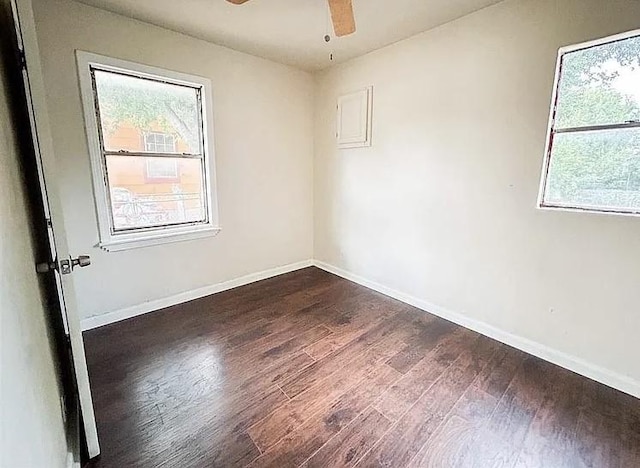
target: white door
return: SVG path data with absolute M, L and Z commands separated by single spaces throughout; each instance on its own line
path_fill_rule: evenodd
M 90 261 L 88 257 L 71 258 L 67 247 L 66 234 L 56 183 L 52 141 L 46 108 L 45 94 L 34 22 L 31 0 L 11 0 L 18 43 L 23 64 L 22 70 L 37 165 L 39 185 L 43 202 L 43 212 L 47 222 L 50 257 L 48 261 L 38 265 L 38 272 L 55 275 L 63 322 L 71 350 L 85 438 L 89 457 L 94 458 L 100 453 L 80 323 L 76 302 L 72 274 L 75 268 L 88 265 Z

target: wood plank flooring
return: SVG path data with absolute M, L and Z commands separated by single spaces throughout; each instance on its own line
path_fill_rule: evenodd
M 315 268 L 308 268 L 84 333 L 102 454 L 93 464 L 96 468 L 151 467 L 463 467 L 575 467 L 640 468 L 640 401 L 514 349 Z

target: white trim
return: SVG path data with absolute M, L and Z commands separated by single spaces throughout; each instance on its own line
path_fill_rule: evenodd
M 139 248 L 162 244 L 198 239 L 217 235 L 222 229 L 209 227 L 203 225 L 186 228 L 183 226 L 173 229 L 167 229 L 161 232 L 155 231 L 144 237 L 137 233 L 130 237 L 118 236 L 117 240 L 109 242 L 102 242 L 97 245 L 105 251 L 112 252 L 121 251 L 135 248 Z
M 231 280 L 140 304 L 116 311 L 83 319 L 81 323 L 83 332 L 88 330 L 210 295 L 311 266 L 316 267 L 425 311 L 530 354 L 636 397 L 640 399 L 640 382 L 629 377 L 609 370 L 576 357 L 526 338 L 514 334 L 421 299 L 388 287 L 319 260 L 307 260 L 247 275 Z
M 617 34 L 608 36 L 601 38 L 576 44 L 561 47 L 559 50 L 560 54 L 572 52 L 579 50 L 590 48 L 635 37 L 640 35 L 640 29 L 636 29 Z
M 537 203 L 537 208 L 542 208 L 544 205 L 544 197 L 546 189 L 551 153 L 551 149 L 550 147 L 553 130 L 558 97 L 558 86 L 560 78 L 562 59 L 564 53 L 561 48 L 557 56 L 550 109 L 549 113 L 547 133 L 545 141 L 545 146 L 543 162 L 541 173 Z
M 313 266 L 313 260 L 306 260 L 247 275 L 220 283 L 180 293 L 170 296 L 150 301 L 140 304 L 104 314 L 86 318 L 81 321 L 82 330 L 84 331 L 137 316 L 182 303 L 266 279 L 308 267 Z
M 640 382 L 629 377 L 609 370 L 563 352 L 526 338 L 519 336 L 485 323 L 409 295 L 321 261 L 314 260 L 314 266 L 415 307 L 491 338 L 569 370 L 636 397 L 640 399 Z
M 216 188 L 215 157 L 213 125 L 212 89 L 210 79 L 127 61 L 83 51 L 77 49 L 76 54 L 79 81 L 92 174 L 95 207 L 98 223 L 99 246 L 108 251 L 123 250 L 179 240 L 183 240 L 185 231 L 192 232 L 206 230 L 220 230 Z M 101 146 L 91 74 L 91 67 L 138 76 L 199 89 L 200 93 L 202 113 L 202 150 L 204 162 L 203 184 L 207 203 L 207 222 L 192 225 L 164 226 L 154 230 L 143 230 L 126 233 L 112 233 L 112 218 L 103 153 Z M 176 233 L 176 238 L 169 235 Z
M 569 212 L 574 213 L 587 213 L 593 215 L 614 215 L 628 217 L 640 217 L 640 211 L 630 211 L 624 212 L 611 210 L 590 208 L 586 206 L 582 208 L 547 204 L 542 204 L 537 207 L 539 210 L 544 211 Z

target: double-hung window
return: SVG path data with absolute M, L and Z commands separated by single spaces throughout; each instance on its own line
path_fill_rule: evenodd
M 207 79 L 78 51 L 77 57 L 91 162 L 99 232 L 99 245 L 108 251 L 139 247 L 165 242 L 185 240 L 212 235 L 219 231 L 215 190 L 212 131 L 211 86 Z
M 561 49 L 558 60 L 544 167 L 542 177 L 539 206 L 545 208 L 640 215 L 640 30 Z

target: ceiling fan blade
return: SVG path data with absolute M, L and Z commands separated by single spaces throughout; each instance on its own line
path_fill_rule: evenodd
M 233 4 L 240 5 L 248 1 L 249 0 L 226 0 L 229 2 Z
M 345 36 L 354 33 L 356 29 L 355 20 L 353 11 L 352 0 L 328 0 L 330 10 L 335 34 L 339 37 Z

